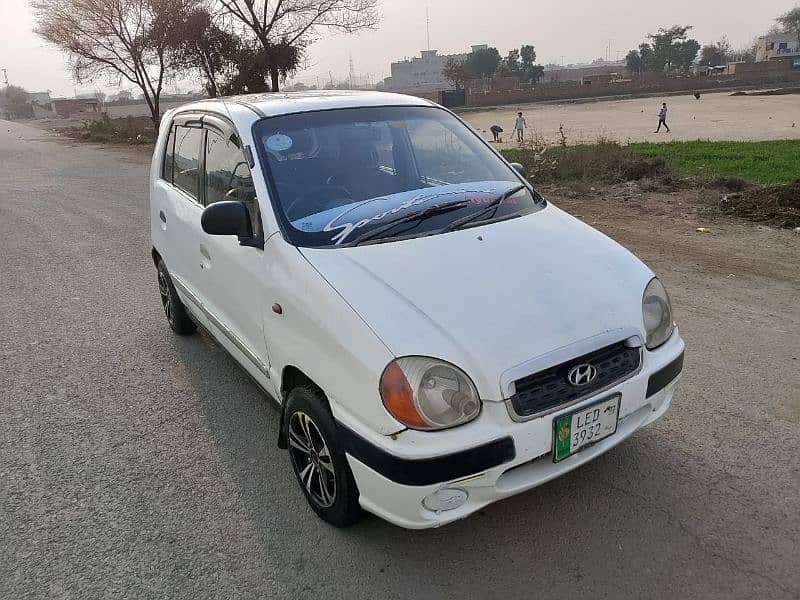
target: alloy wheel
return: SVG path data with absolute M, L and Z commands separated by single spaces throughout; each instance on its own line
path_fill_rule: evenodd
M 172 296 L 166 274 L 161 270 L 159 270 L 158 275 L 159 290 L 164 311 L 167 319 L 170 324 L 172 324 L 173 320 L 174 309 Z
M 301 411 L 296 411 L 291 415 L 288 431 L 290 456 L 297 474 L 309 497 L 321 508 L 330 508 L 336 500 L 336 475 L 332 457 L 326 442 L 319 429 L 309 415 Z

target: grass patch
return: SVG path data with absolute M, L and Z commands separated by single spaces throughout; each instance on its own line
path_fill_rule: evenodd
M 626 148 L 642 157 L 651 158 L 661 157 L 677 175 L 713 177 L 733 177 L 764 184 L 788 183 L 800 179 L 800 140 L 777 140 L 761 142 L 716 142 L 708 141 L 630 144 Z
M 149 117 L 129 117 L 110 119 L 106 114 L 101 119 L 83 122 L 80 128 L 68 128 L 60 131 L 65 134 L 84 141 L 104 143 L 112 143 L 136 145 L 145 144 L 154 144 L 156 135 L 155 130 Z
M 600 140 L 597 144 L 585 145 L 511 149 L 501 150 L 504 157 L 511 162 L 521 163 L 525 168 L 527 176 L 538 184 L 569 182 L 593 182 L 616 183 L 668 175 L 669 170 L 664 159 L 657 156 L 649 157 L 632 151 L 628 148 L 612 141 Z

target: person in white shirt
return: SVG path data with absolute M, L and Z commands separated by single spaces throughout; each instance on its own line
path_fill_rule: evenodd
M 663 103 L 662 107 L 659 112 L 659 122 L 658 127 L 655 133 L 659 133 L 662 125 L 666 128 L 667 133 L 669 133 L 670 129 L 666 122 L 667 115 L 668 111 L 667 104 Z
M 514 130 L 517 136 L 517 141 L 521 143 L 524 138 L 524 130 L 527 126 L 526 121 L 524 117 L 522 112 L 518 112 L 518 115 L 515 124 Z

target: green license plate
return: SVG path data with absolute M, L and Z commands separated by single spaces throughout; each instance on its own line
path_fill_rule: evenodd
M 614 434 L 617 428 L 621 395 L 618 394 L 589 406 L 584 407 L 574 412 L 559 416 L 554 421 L 554 463 L 565 459 L 586 447 Z

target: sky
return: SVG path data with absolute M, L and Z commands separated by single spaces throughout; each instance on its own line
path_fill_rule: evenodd
M 464 53 L 472 44 L 486 44 L 497 47 L 503 55 L 522 44 L 534 44 L 539 64 L 587 62 L 606 55 L 610 44 L 612 58 L 623 58 L 629 49 L 637 47 L 648 33 L 674 24 L 693 25 L 692 36 L 702 44 L 711 43 L 726 34 L 735 47 L 743 46 L 770 28 L 775 17 L 791 9 L 799 0 L 673 0 L 658 2 L 639 0 L 552 0 L 545 2 L 530 0 L 501 0 L 497 2 L 477 2 L 473 0 L 380 0 L 381 23 L 376 30 L 349 35 L 320 32 L 320 38 L 309 50 L 305 69 L 294 78 L 307 84 L 324 83 L 332 73 L 334 79 L 346 80 L 351 56 L 356 74 L 370 77 L 374 83 L 389 75 L 391 62 L 414 56 L 427 47 L 426 8 L 429 14 L 431 48 L 444 53 Z M 83 86 L 74 85 L 62 54 L 49 47 L 32 33 L 33 23 L 26 0 L 0 0 L 0 69 L 6 68 L 9 82 L 32 91 L 52 90 L 54 95 L 66 95 L 98 89 L 114 92 L 107 80 Z M 189 84 L 178 82 L 177 87 L 187 89 Z

